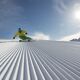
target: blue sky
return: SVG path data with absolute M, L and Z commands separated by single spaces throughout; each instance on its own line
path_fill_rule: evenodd
M 80 1 L 78 0 L 0 0 L 0 38 L 12 38 L 12 37 L 17 30 L 17 28 L 21 27 L 22 28 L 28 30 L 28 31 L 30 35 L 35 35 L 35 33 L 41 33 L 47 36 L 47 35 L 51 38 L 49 39 L 58 40 L 67 36 L 73 35 L 74 34 L 78 34 L 80 31 L 80 18 L 79 20 L 76 16 L 78 15 L 79 16 L 78 14 L 80 10 Z

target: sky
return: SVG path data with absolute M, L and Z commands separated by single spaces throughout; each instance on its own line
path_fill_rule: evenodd
M 54 40 L 69 40 L 73 38 L 78 38 L 80 35 L 80 0 L 0 0 L 0 39 L 8 39 L 12 38 L 19 27 L 21 27 L 23 29 L 28 31 L 29 35 L 33 37 L 33 38 L 37 38 L 38 39 L 42 37 L 42 39 L 51 40 L 49 39 Z

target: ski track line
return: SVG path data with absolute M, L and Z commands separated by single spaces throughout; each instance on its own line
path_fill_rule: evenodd
M 43 41 L 27 42 L 18 42 L 14 41 L 16 42 L 8 42 L 0 43 L 0 80 L 80 80 L 80 61 L 79 57 L 80 55 L 78 53 L 80 50 L 77 49 L 80 49 L 80 46 L 75 46 L 79 44 L 74 43 L 76 44 L 73 45 L 67 42 L 63 42 L 47 41 Z M 56 50 L 56 48 L 60 50 L 60 49 L 64 48 L 65 50 L 61 52 L 59 53 L 56 52 L 58 51 L 54 51 L 54 47 Z M 65 57 L 64 54 L 66 53 L 62 53 L 62 52 L 66 52 L 66 47 L 67 47 L 69 51 L 67 52 L 69 52 L 67 57 L 66 55 Z M 75 56 L 74 54 L 73 56 L 73 50 L 71 54 L 71 51 L 70 49 L 76 50 L 77 51 L 77 55 L 75 52 Z M 69 57 L 70 55 L 71 57 L 71 59 L 69 59 L 68 55 Z M 57 56 L 61 54 L 62 56 Z M 63 57 L 64 56 L 64 57 L 65 58 L 61 58 Z
M 5 52 L 9 54 L 1 61 L 0 65 L 2 65 L 7 59 L 8 61 L 8 57 L 9 59 L 13 54 L 14 56 L 14 50 L 17 51 L 17 49 L 15 47 L 14 49 L 9 51 L 10 52 Z
M 60 70 L 60 67 L 59 66 L 55 66 L 56 64 L 54 63 L 54 66 L 50 63 L 49 59 L 46 56 L 45 57 L 42 56 L 42 58 L 45 60 L 46 59 L 46 62 L 50 67 L 56 73 L 57 76 L 62 79 L 61 80 L 63 79 L 64 80 L 64 75 L 67 76 L 68 80 L 69 80 L 69 78 L 70 78 L 70 80 L 75 80 L 71 76 L 70 77 L 69 76 L 67 76 L 67 74 L 65 74 L 65 72 L 62 71 L 65 71 L 62 69 Z M 62 73 L 59 72 L 62 72 Z M 61 76 L 63 76 L 61 77 Z M 46 58 L 45 57 L 46 57 Z M 55 66 L 55 67 L 54 66 Z M 63 73 L 63 74 L 62 74 Z M 67 79 L 66 80 L 67 80 Z
M 64 79 L 67 80 L 67 79 L 65 79 L 63 74 L 66 74 L 64 73 L 62 74 L 59 72 L 59 70 L 56 69 L 56 67 L 52 66 L 52 64 L 51 65 L 49 61 L 46 61 L 47 63 L 51 67 L 52 66 L 53 70 L 57 74 L 57 76 L 59 76 L 61 78 L 61 80 L 63 79 L 64 80 Z M 75 80 L 73 78 L 70 78 L 70 80 Z M 46 55 L 44 55 L 46 57 Z M 38 52 L 40 52 L 38 51 Z M 42 56 L 43 57 L 43 55 Z M 36 49 L 37 50 L 37 49 Z M 45 58 L 44 58 L 45 59 Z M 46 59 L 47 60 L 47 59 Z M 45 60 L 44 60 L 45 61 Z M 62 70 L 61 70 L 62 71 Z M 68 76 L 69 77 L 69 76 Z
M 67 67 L 68 65 L 64 66 L 65 63 L 62 62 L 62 65 L 61 62 L 59 62 L 58 66 L 60 64 L 66 68 L 69 72 L 67 73 L 70 73 L 75 79 L 80 80 L 80 77 L 78 75 L 80 74 L 76 73 L 78 74 L 77 76 L 74 71 L 74 74 L 72 68 L 73 69 L 72 67 L 71 71 L 72 70 L 71 72 L 70 69 Z M 57 61 L 57 60 L 58 59 L 54 60 Z M 55 59 L 54 57 L 53 59 Z M 41 52 L 41 51 L 40 50 L 40 52 Z M 45 55 L 46 55 L 46 54 L 45 53 Z M 53 62 L 54 62 L 54 61 L 53 60 Z M 69 67 L 70 67 L 71 66 L 69 66 Z

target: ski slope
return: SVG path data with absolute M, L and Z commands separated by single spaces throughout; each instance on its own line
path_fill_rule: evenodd
M 68 42 L 49 41 L 43 41 L 27 42 L 8 42 L 4 41 L 6 42 L 1 42 L 0 45 L 0 80 L 80 80 L 80 43 Z

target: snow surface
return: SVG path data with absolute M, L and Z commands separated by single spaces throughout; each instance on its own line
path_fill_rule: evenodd
M 42 41 L 26 42 L 8 42 L 4 41 L 6 42 L 0 43 L 0 80 L 80 80 L 80 43 L 69 42 L 65 42 L 49 41 Z

